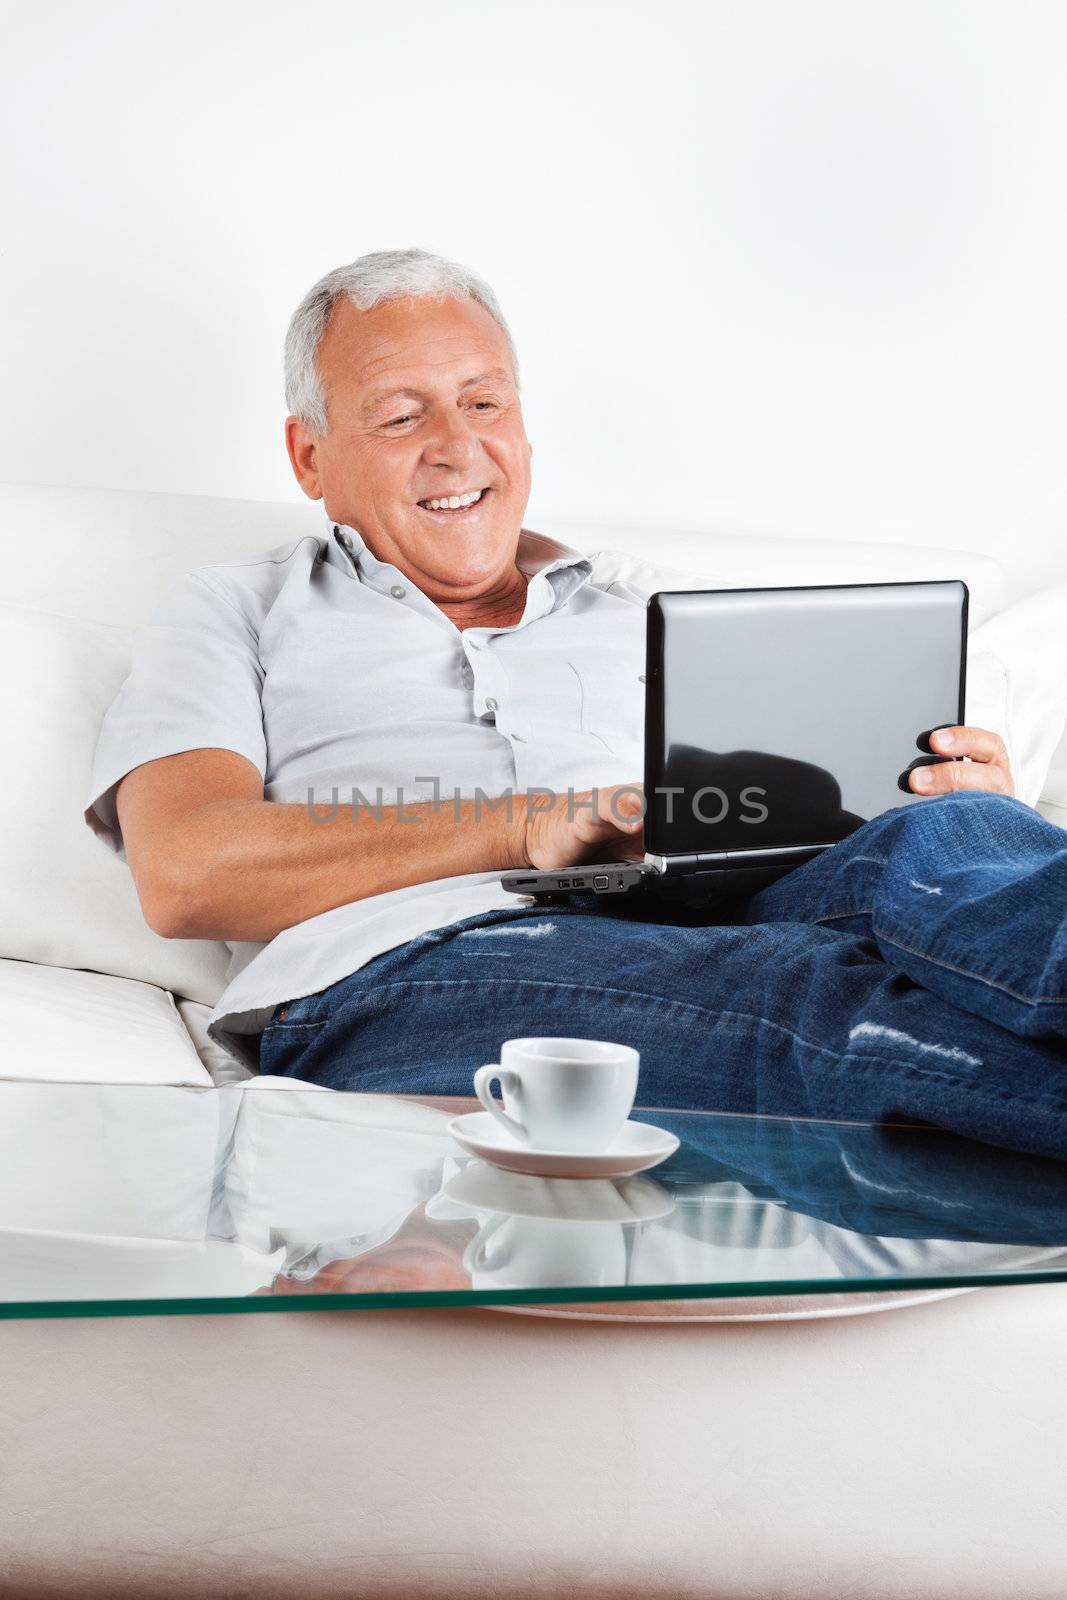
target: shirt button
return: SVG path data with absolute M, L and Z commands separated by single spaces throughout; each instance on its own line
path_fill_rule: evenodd
M 390 590 L 391 596 L 396 599 L 400 599 L 404 598 L 406 594 L 406 590 L 403 586 L 397 585 L 393 585 Z
M 341 532 L 339 535 L 340 542 L 345 549 L 351 551 L 353 543 L 350 535 L 346 532 Z
M 498 703 L 495 698 L 489 697 L 485 703 L 485 708 L 487 712 L 496 712 L 498 708 Z

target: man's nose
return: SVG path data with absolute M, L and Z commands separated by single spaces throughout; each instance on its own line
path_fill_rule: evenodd
M 430 464 L 453 465 L 468 465 L 476 459 L 480 447 L 474 426 L 463 417 L 454 414 L 440 417 L 426 445 L 425 457 Z

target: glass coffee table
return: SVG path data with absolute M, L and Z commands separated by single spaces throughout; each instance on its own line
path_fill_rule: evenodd
M 589 1315 L 671 1315 L 763 1305 L 774 1315 L 817 1314 L 819 1305 L 868 1310 L 888 1299 L 983 1286 L 1067 1281 L 1067 1163 L 1005 1151 L 923 1126 L 636 1109 L 635 1118 L 673 1131 L 681 1142 L 673 1156 L 650 1171 L 624 1180 L 548 1179 L 501 1171 L 465 1154 L 448 1130 L 452 1117 L 479 1108 L 477 1101 L 336 1093 L 276 1078 L 217 1088 L 0 1082 L 0 1315 L 6 1318 L 474 1306 Z

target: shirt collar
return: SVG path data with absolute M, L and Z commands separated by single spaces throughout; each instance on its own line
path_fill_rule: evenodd
M 591 578 L 592 559 L 544 534 L 522 528 L 516 554 L 516 565 L 532 582 L 538 578 L 544 579 L 552 593 L 552 602 L 546 609 L 555 610 Z M 353 526 L 329 522 L 329 529 L 334 548 L 350 561 L 362 579 L 368 581 L 387 573 L 400 576 L 406 584 L 412 583 L 395 568 L 375 558 L 362 536 Z

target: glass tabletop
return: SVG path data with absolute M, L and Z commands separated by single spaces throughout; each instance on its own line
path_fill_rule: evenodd
M 341 1093 L 267 1077 L 214 1089 L 21 1081 L 0 1083 L 0 1317 L 25 1317 L 489 1305 L 568 1305 L 803 1296 L 1067 1281 L 1067 1163 L 1003 1150 L 921 1125 L 813 1120 L 636 1108 L 634 1119 L 673 1131 L 680 1142 L 673 1155 L 651 1170 L 623 1179 L 545 1178 L 503 1171 L 467 1154 L 449 1131 L 454 1116 L 481 1109 L 476 1101 Z

